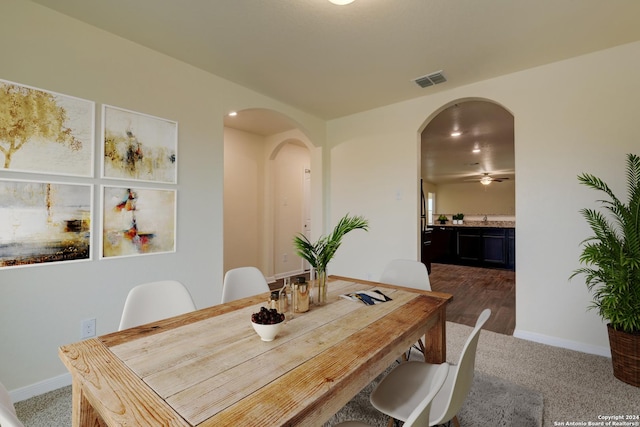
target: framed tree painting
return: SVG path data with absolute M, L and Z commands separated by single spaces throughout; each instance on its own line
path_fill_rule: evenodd
M 94 102 L 2 80 L 0 82 L 0 170 L 92 177 L 94 161 L 95 109 Z
M 177 123 L 172 121 L 103 104 L 103 166 L 102 177 L 107 178 L 176 184 L 177 180 Z
M 89 184 L 79 184 L 10 180 L 0 180 L 0 268 L 18 267 L 50 263 L 91 260 L 91 227 L 93 192 L 93 186 Z
M 102 237 L 101 258 L 120 257 L 162 253 L 175 252 L 176 232 L 176 190 L 165 189 L 102 186 Z

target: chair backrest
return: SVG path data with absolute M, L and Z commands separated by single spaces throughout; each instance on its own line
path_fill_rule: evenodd
M 184 285 L 178 281 L 170 280 L 142 284 L 131 289 L 126 299 L 119 327 L 119 331 L 125 329 L 145 324 L 186 313 L 196 309 L 195 305 L 190 294 Z
M 442 363 L 435 371 L 433 376 L 429 380 L 429 392 L 413 411 L 402 426 L 407 427 L 420 427 L 429 425 L 429 419 L 431 403 L 436 395 L 442 387 L 447 377 L 450 366 L 448 363 Z
M 14 405 L 8 392 L 2 383 L 0 383 L 0 426 L 5 427 L 24 427 L 17 417 Z
M 224 303 L 270 291 L 269 287 L 264 276 L 260 270 L 255 267 L 247 266 L 249 267 L 241 267 L 229 270 L 224 276 L 222 298 L 221 302 Z
M 430 281 L 427 268 L 422 262 L 405 259 L 396 259 L 389 262 L 386 266 L 380 278 L 380 282 L 390 284 L 424 290 L 431 291 Z
M 463 348 L 458 364 L 452 367 L 451 371 L 453 375 L 449 380 L 447 386 L 443 390 L 448 389 L 448 393 L 441 397 L 448 400 L 441 406 L 446 409 L 438 420 L 431 419 L 431 425 L 437 425 L 445 423 L 452 419 L 460 410 L 471 388 L 474 376 L 476 352 L 481 329 L 491 315 L 491 309 L 484 309 L 479 316 L 473 330 L 467 339 Z

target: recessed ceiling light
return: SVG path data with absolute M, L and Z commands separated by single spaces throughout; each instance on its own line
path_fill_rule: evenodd
M 238 116 L 237 115 L 238 113 L 236 111 L 232 111 L 227 114 L 232 117 Z
M 332 3 L 336 5 L 346 5 L 351 3 L 355 0 L 328 0 Z
M 471 151 L 474 153 L 479 153 L 481 150 L 479 148 L 475 148 Z
M 452 138 L 453 137 L 457 137 L 461 135 L 463 133 L 460 131 L 455 131 L 451 133 Z

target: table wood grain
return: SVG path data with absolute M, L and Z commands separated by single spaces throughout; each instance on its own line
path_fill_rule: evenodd
M 250 325 L 250 315 L 265 304 L 268 293 L 211 307 L 169 319 L 60 347 L 59 355 L 73 376 L 73 426 L 109 425 L 218 426 L 229 425 L 320 426 L 422 336 L 426 335 L 427 360 L 436 363 L 446 360 L 445 309 L 451 295 L 417 290 L 335 276 L 329 280 L 329 303 L 288 319 L 277 338 L 270 342 L 262 342 Z M 373 306 L 341 298 L 340 294 L 376 288 L 381 290 L 393 300 Z

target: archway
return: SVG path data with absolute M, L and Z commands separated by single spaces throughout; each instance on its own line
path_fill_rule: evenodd
M 296 255 L 292 240 L 294 235 L 311 231 L 310 202 L 311 159 L 309 150 L 302 141 L 295 139 L 286 139 L 275 147 L 269 158 L 273 195 L 269 198 L 273 203 L 273 271 L 276 279 L 303 273 L 303 263 L 301 258 Z
M 485 215 L 494 220 L 515 220 L 515 191 L 514 116 L 502 106 L 492 101 L 481 99 L 464 99 L 449 103 L 428 118 L 421 133 L 421 174 L 425 187 L 425 192 L 440 192 L 434 213 L 447 215 L 450 222 L 452 215 L 460 212 L 471 215 L 464 217 L 468 221 L 483 219 Z
M 224 271 L 244 265 L 257 266 L 271 282 L 281 277 L 301 272 L 303 261 L 293 253 L 292 239 L 296 232 L 304 232 L 303 212 L 307 213 L 309 230 L 312 223 L 321 223 L 316 211 L 310 207 L 305 210 L 304 195 L 305 172 L 321 166 L 321 153 L 291 119 L 275 111 L 262 109 L 241 110 L 235 118 L 225 117 L 224 149 Z M 309 187 L 311 204 L 321 206 L 321 193 L 315 184 Z
M 514 117 L 508 110 L 493 101 L 482 99 L 464 99 L 448 103 L 428 118 L 421 134 L 421 174 L 425 199 L 433 199 L 432 212 L 426 212 L 422 236 L 423 262 L 431 265 L 433 290 L 457 293 L 456 307 L 450 311 L 462 316 L 450 320 L 464 323 L 482 310 L 477 304 L 496 304 L 492 308 L 501 312 L 500 325 L 495 322 L 486 326 L 496 332 L 512 334 L 515 326 L 515 180 L 515 152 Z M 453 224 L 453 215 L 464 213 L 463 224 Z M 479 298 L 486 293 L 488 283 L 491 288 L 491 298 Z M 447 219 L 442 226 L 434 219 L 442 215 Z M 456 277 L 456 281 L 446 280 L 450 276 Z M 458 289 L 461 283 L 464 289 Z

